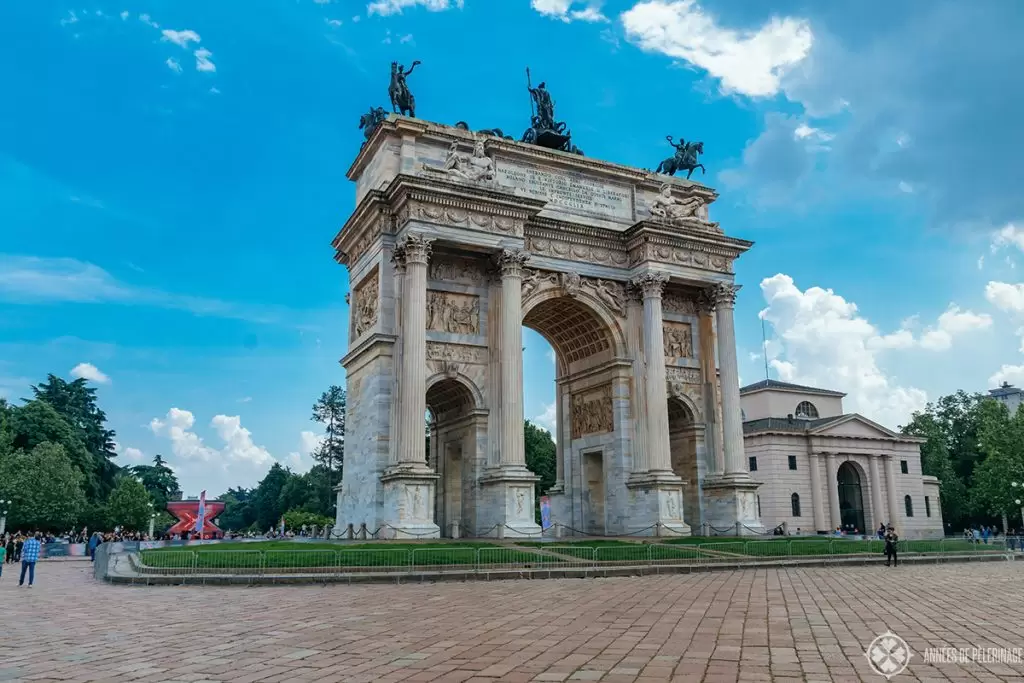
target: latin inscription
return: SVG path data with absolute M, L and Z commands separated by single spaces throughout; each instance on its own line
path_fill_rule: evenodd
M 516 195 L 547 201 L 556 207 L 568 212 L 584 212 L 627 221 L 633 219 L 632 192 L 628 187 L 600 181 L 577 172 L 554 172 L 531 166 L 510 164 L 499 160 L 497 168 L 498 185 L 512 188 Z

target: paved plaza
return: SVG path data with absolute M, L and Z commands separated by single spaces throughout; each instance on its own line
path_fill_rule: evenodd
M 622 683 L 648 681 L 884 681 L 869 668 L 863 651 L 873 638 L 887 629 L 906 639 L 915 654 L 910 667 L 893 681 L 1024 681 L 1024 664 L 924 663 L 923 652 L 931 646 L 1024 648 L 1024 564 L 996 563 L 886 568 L 774 569 L 632 578 L 392 585 L 253 587 L 131 587 L 94 582 L 87 563 L 76 561 L 41 562 L 34 588 L 18 588 L 14 567 L 8 565 L 0 582 L 0 681 L 221 681 L 225 682 L 518 681 L 598 681 Z

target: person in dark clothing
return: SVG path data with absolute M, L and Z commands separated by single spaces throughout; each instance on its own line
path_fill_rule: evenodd
M 886 566 L 894 566 L 898 566 L 897 550 L 899 538 L 892 526 L 889 526 L 885 536 L 885 544 Z
M 8 537 L 8 540 L 6 546 L 6 563 L 14 563 L 15 545 L 15 538 L 13 534 Z

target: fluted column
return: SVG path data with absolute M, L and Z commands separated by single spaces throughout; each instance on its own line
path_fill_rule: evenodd
M 500 326 L 501 346 L 500 352 L 502 408 L 500 466 L 525 466 L 522 349 L 522 278 L 524 266 L 531 254 L 522 250 L 504 249 L 495 259 L 500 271 L 502 285 Z
M 643 346 L 646 337 L 642 323 L 644 313 L 643 304 L 643 288 L 630 286 L 627 291 L 629 298 L 627 306 L 628 319 L 626 332 L 628 345 L 635 357 L 633 365 L 635 391 L 633 397 L 634 429 L 632 443 L 633 459 L 633 473 L 643 473 L 649 470 L 647 439 L 648 426 L 646 418 L 647 412 L 646 382 L 644 377 L 645 367 Z
M 811 482 L 811 498 L 813 514 L 814 531 L 824 531 L 828 529 L 826 525 L 824 510 L 822 488 L 822 481 L 820 467 L 820 461 L 818 455 L 814 453 L 809 453 L 809 467 Z
M 426 466 L 425 442 L 426 384 L 426 310 L 427 266 L 433 240 L 422 235 L 410 234 L 401 244 L 401 253 L 406 269 L 402 292 L 403 298 L 401 313 L 403 346 L 401 372 L 401 402 L 399 408 L 399 428 L 401 432 L 399 464 L 406 465 L 412 464 Z
M 869 458 L 869 472 L 871 488 L 871 501 L 873 516 L 873 529 L 877 529 L 877 525 L 886 523 L 886 516 L 883 509 L 881 480 L 878 461 L 880 456 L 872 454 Z
M 672 472 L 671 463 L 664 344 L 663 335 L 662 294 L 669 277 L 659 273 L 646 273 L 633 280 L 632 284 L 643 291 L 643 342 L 645 361 L 645 388 L 647 424 L 647 466 L 650 472 Z
M 841 526 L 841 514 L 838 490 L 838 466 L 835 453 L 827 453 L 827 487 L 829 499 L 831 518 L 831 530 Z
M 891 454 L 883 455 L 885 460 L 886 488 L 889 511 L 889 518 L 887 522 L 895 527 L 900 518 L 896 485 L 896 477 L 894 463 L 894 458 Z M 897 530 L 898 533 L 905 533 L 905 530 Z
M 554 488 L 552 490 L 560 492 L 564 491 L 565 476 L 566 441 L 563 437 L 562 432 L 565 418 L 563 406 L 563 390 L 562 385 L 556 382 L 556 394 L 555 398 L 556 414 L 555 430 L 553 430 L 556 441 L 556 480 Z
M 394 268 L 394 293 L 397 340 L 395 346 L 393 358 L 394 368 L 392 386 L 392 392 L 389 418 L 391 445 L 389 460 L 393 464 L 398 461 L 401 450 L 402 434 L 400 421 L 401 417 L 400 407 L 402 403 L 403 372 L 402 333 L 403 288 L 406 270 L 404 248 L 398 244 L 392 254 L 392 261 Z
M 741 287 L 731 284 L 721 284 L 705 294 L 713 297 L 716 311 L 717 343 L 722 399 L 723 445 L 726 476 L 749 478 L 748 464 L 744 456 L 744 448 L 737 354 L 734 320 L 734 308 L 736 295 Z

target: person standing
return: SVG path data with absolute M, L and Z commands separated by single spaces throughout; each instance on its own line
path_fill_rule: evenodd
M 6 545 L 0 542 L 0 577 L 2 577 L 3 565 L 5 561 L 6 557 Z
M 885 543 L 886 567 L 890 566 L 890 560 L 893 567 L 898 566 L 897 548 L 899 539 L 893 527 L 890 525 L 885 536 Z
M 28 537 L 24 542 L 21 553 L 21 571 L 20 575 L 19 586 L 23 586 L 27 571 L 29 578 L 28 586 L 32 587 L 34 580 L 35 566 L 40 554 L 41 544 L 37 535 Z

